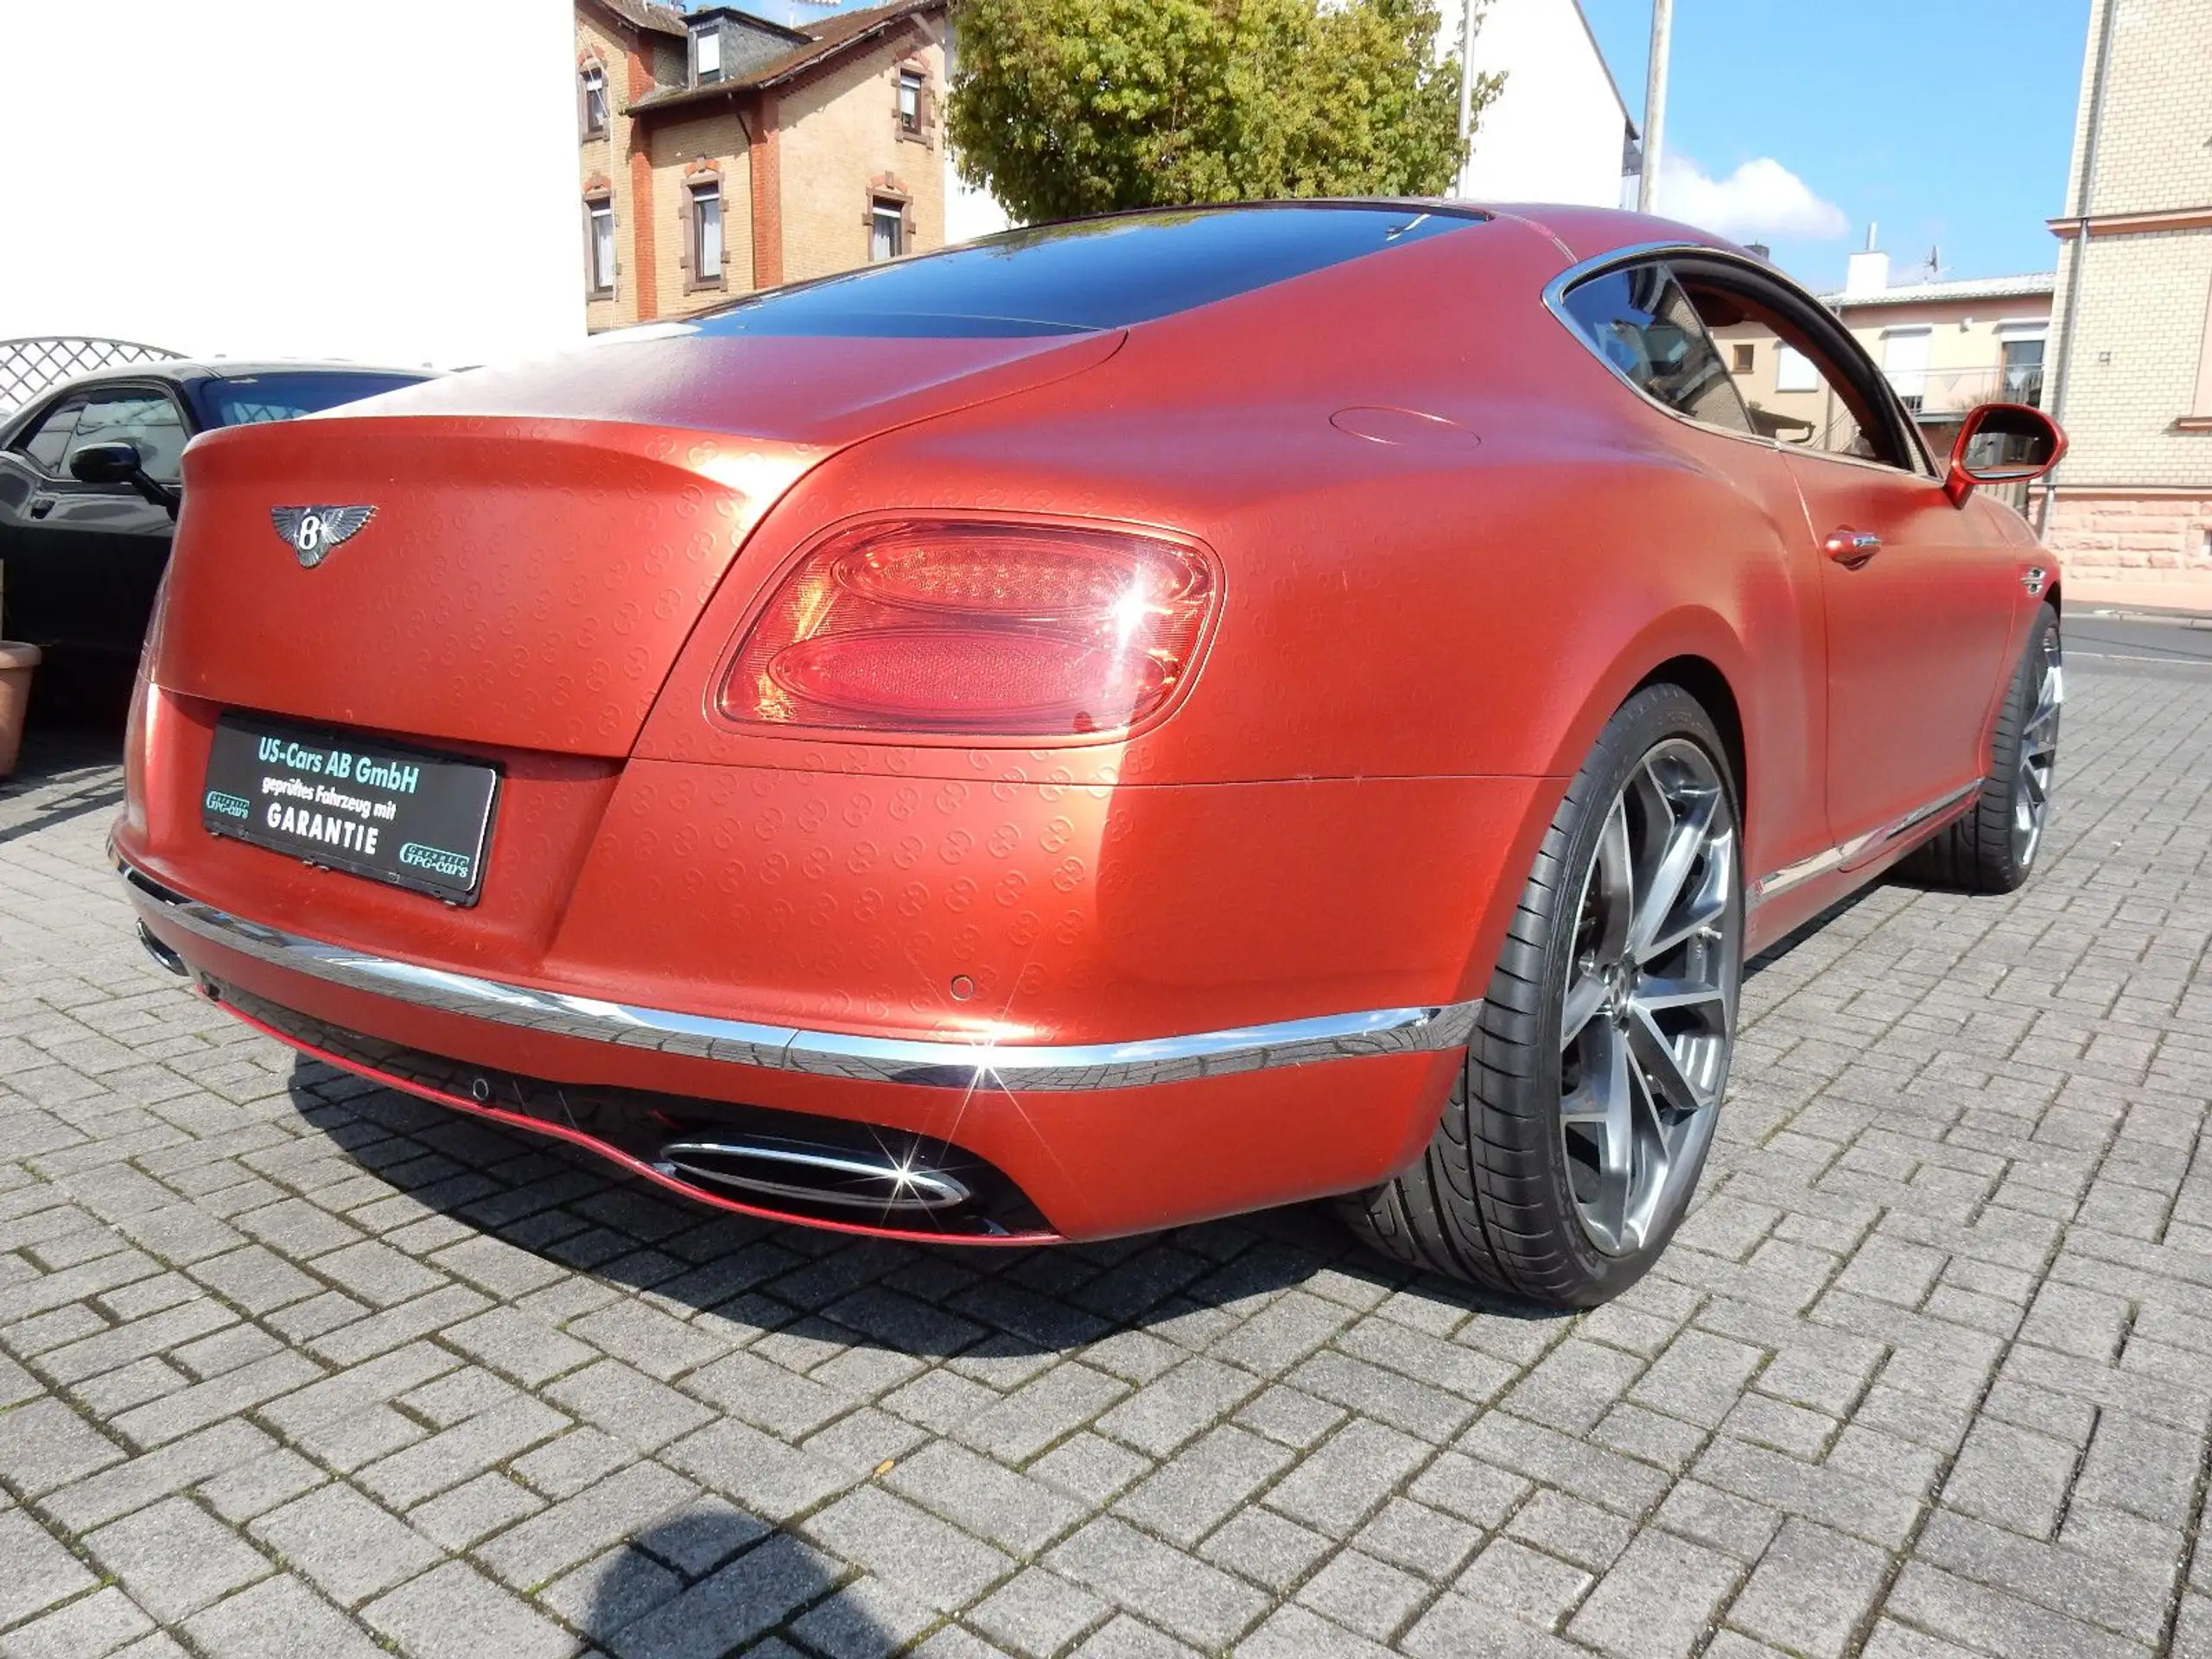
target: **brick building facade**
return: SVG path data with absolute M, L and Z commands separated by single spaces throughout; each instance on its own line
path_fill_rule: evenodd
M 904 0 L 790 29 L 721 5 L 681 14 L 645 0 L 575 0 L 575 67 L 586 316 L 590 331 L 690 315 L 746 292 L 940 245 L 944 241 L 944 158 L 941 118 L 948 0 Z
M 2072 448 L 2038 505 L 2046 542 L 2064 558 L 2072 596 L 2212 611 L 2212 6 L 2201 0 L 2093 0 L 2065 215 L 2050 223 L 2061 242 L 2049 405 L 2069 430 Z

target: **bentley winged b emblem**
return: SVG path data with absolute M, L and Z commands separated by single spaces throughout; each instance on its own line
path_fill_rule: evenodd
M 270 508 L 270 518 L 278 534 L 291 546 L 302 567 L 310 569 L 320 563 L 331 550 L 359 532 L 377 513 L 375 505 L 281 506 Z

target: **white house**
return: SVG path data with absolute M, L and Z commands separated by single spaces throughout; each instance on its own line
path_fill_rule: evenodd
M 1478 73 L 1504 73 L 1503 92 L 1479 113 L 1471 157 L 1459 179 L 1458 195 L 1498 201 L 1554 201 L 1609 207 L 1621 206 L 1636 127 L 1578 0 L 1487 0 L 1480 10 L 1471 58 Z M 1456 50 L 1461 26 L 1462 0 L 1446 0 L 1439 54 Z

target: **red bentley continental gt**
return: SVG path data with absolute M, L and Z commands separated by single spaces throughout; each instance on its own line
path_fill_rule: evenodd
M 2062 702 L 2058 575 L 2018 514 L 1976 486 L 2038 476 L 2063 441 L 2036 410 L 1992 404 L 1967 415 L 1946 461 L 1836 317 L 1769 264 L 1683 226 L 1591 210 L 1346 200 L 1142 213 L 1046 227 L 770 292 L 532 365 L 463 373 L 292 424 L 207 432 L 188 447 L 176 552 L 144 658 L 114 851 L 150 951 L 230 1012 L 302 1052 L 416 1095 L 575 1141 L 701 1202 L 855 1232 L 992 1245 L 1096 1238 L 1328 1195 L 1389 1255 L 1553 1304 L 1592 1305 L 1630 1285 L 1664 1249 L 1696 1185 L 1727 1078 L 1743 961 L 1905 858 L 1926 878 L 1995 892 L 2026 879 L 2044 828 Z

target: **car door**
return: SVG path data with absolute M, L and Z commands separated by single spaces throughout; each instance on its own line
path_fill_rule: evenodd
M 62 658 L 130 665 L 137 658 L 170 545 L 174 526 L 165 507 L 148 501 L 130 484 L 84 484 L 72 475 L 69 464 L 77 452 L 90 444 L 129 440 L 137 446 L 146 474 L 158 481 L 175 484 L 188 431 L 181 408 L 167 388 L 154 381 L 90 386 L 64 400 L 74 414 L 59 449 L 42 429 L 15 457 L 38 470 L 35 490 L 8 545 L 12 630 Z
M 22 428 L 0 456 L 0 636 L 49 646 L 76 628 L 68 607 L 88 597 L 62 579 L 66 563 L 60 552 L 62 538 L 48 534 L 47 523 L 56 505 L 54 489 L 84 399 L 79 393 L 54 397 Z
M 1829 315 L 1758 273 L 1688 261 L 1677 268 L 1687 289 L 1727 342 L 1750 346 L 1744 389 L 1759 427 L 1775 435 L 1803 501 L 1809 547 L 1818 563 L 1827 644 L 1827 804 L 1831 831 L 1848 861 L 1877 855 L 1890 837 L 1975 783 L 1988 769 L 1987 728 L 2021 596 L 2017 558 L 1984 541 L 1978 516 L 1961 512 L 1947 494 L 1898 402 L 1865 353 Z M 1770 352 L 1784 372 L 1763 374 L 1759 359 Z

